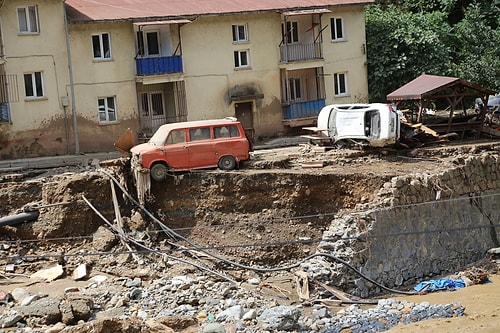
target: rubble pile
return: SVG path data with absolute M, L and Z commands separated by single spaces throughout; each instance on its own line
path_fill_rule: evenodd
M 131 277 L 109 277 L 105 275 L 97 275 L 89 279 L 87 285 L 82 287 L 69 287 L 58 297 L 41 293 L 32 295 L 23 288 L 16 288 L 11 292 L 12 298 L 0 308 L 0 325 L 4 328 L 14 329 L 18 332 L 88 332 L 90 322 L 94 333 L 108 332 L 111 325 L 115 332 L 126 332 L 120 322 L 126 319 L 133 323 L 141 323 L 142 332 L 167 332 L 190 328 L 189 332 L 240 332 L 280 332 L 285 331 L 308 332 L 340 332 L 344 329 L 349 329 L 353 332 L 380 332 L 396 325 L 434 318 L 445 318 L 465 315 L 461 304 L 433 305 L 383 299 L 373 309 L 363 310 L 357 305 L 352 305 L 335 314 L 325 305 L 317 303 L 308 308 L 300 304 L 282 305 L 274 299 L 263 297 L 261 279 L 253 278 L 240 285 L 213 280 L 207 275 L 195 274 L 160 278 L 147 281 Z

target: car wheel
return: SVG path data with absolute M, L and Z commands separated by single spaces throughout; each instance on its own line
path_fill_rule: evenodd
M 168 174 L 168 168 L 165 164 L 157 163 L 159 164 L 155 164 L 151 167 L 150 172 L 151 178 L 157 181 L 161 181 L 165 180 Z
M 234 170 L 236 166 L 236 161 L 234 157 L 232 156 L 224 156 L 219 159 L 218 165 L 221 170 L 225 170 L 227 171 Z

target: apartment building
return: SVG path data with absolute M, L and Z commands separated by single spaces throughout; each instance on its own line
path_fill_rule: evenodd
M 43 1 L 1 1 L 0 13 L 1 43 L 0 159 L 105 151 L 114 150 L 113 144 L 129 127 L 145 140 L 163 123 L 235 116 L 243 123 L 248 135 L 256 139 L 283 134 L 295 128 L 314 124 L 318 113 L 324 105 L 334 103 L 368 102 L 368 91 L 366 63 L 364 7 L 374 0 L 314 0 L 305 2 L 300 0 L 234 1 L 230 3 L 218 0 L 124 1 L 55 0 Z

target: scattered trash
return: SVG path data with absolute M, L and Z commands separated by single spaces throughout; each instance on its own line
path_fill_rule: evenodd
M 441 278 L 443 279 L 430 280 L 421 282 L 412 288 L 418 292 L 431 292 L 441 290 L 453 291 L 458 288 L 462 288 L 466 287 L 466 283 L 463 279 L 459 279 L 453 280 L 454 279 Z
M 0 291 L 0 304 L 6 304 L 11 301 L 14 299 L 10 293 L 3 292 L 5 291 Z

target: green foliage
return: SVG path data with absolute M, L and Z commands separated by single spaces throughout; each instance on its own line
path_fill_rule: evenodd
M 497 91 L 500 89 L 500 29 L 493 29 L 487 24 L 488 20 L 485 19 L 486 13 L 477 6 L 471 6 L 466 10 L 464 20 L 454 26 L 457 40 L 455 58 L 451 68 L 453 75 Z
M 377 5 L 367 7 L 366 15 L 367 52 L 369 96 L 371 102 L 386 101 L 386 95 L 423 73 L 438 75 L 456 76 L 496 91 L 500 91 L 500 0 L 434 0 L 430 1 L 420 0 L 383 0 Z
M 411 80 L 423 73 L 438 75 L 446 75 L 450 66 L 450 48 L 443 42 L 450 38 L 450 28 L 446 23 L 443 15 L 437 12 L 429 14 L 404 12 L 393 6 L 388 7 L 384 10 L 379 6 L 369 6 L 366 17 L 367 23 L 367 51 L 369 92 L 370 102 L 386 101 L 386 95 Z

